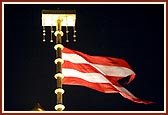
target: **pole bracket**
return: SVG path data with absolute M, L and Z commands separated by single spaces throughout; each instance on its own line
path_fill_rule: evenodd
M 61 48 L 62 51 L 64 47 L 62 44 L 56 44 L 54 47 L 55 50 L 57 50 L 57 48 Z
M 57 73 L 57 75 L 56 73 L 54 77 L 57 79 L 59 77 L 61 77 L 62 80 L 64 77 L 65 76 L 61 73 Z
M 61 62 L 62 65 L 64 62 L 65 61 L 61 58 L 57 58 L 54 62 L 55 62 L 56 65 L 58 62 Z
M 65 109 L 65 106 L 61 104 L 57 104 L 55 107 L 56 110 L 60 110 L 61 111 Z
M 62 95 L 64 92 L 65 91 L 61 88 L 57 88 L 55 91 L 56 94 L 60 92 Z

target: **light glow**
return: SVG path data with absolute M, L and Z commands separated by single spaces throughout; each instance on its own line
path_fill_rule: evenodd
M 58 19 L 62 20 L 61 25 L 64 26 L 75 26 L 76 14 L 42 14 L 42 26 L 57 26 L 57 21 Z

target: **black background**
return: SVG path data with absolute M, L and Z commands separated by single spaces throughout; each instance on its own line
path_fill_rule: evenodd
M 4 106 L 6 111 L 28 111 L 32 109 L 38 101 L 46 111 L 54 111 L 54 107 L 56 104 L 56 95 L 54 91 L 56 88 L 56 81 L 54 77 L 55 71 L 55 66 L 54 62 L 55 58 L 55 52 L 54 48 L 55 43 L 50 43 L 50 28 L 46 28 L 47 34 L 45 44 L 42 41 L 41 11 L 44 10 L 65 9 L 76 10 L 77 12 L 76 28 L 77 32 L 77 42 L 73 44 L 73 32 L 72 28 L 69 28 L 70 31 L 69 36 L 71 43 L 65 43 L 65 35 L 63 38 L 63 45 L 69 48 L 77 50 L 90 55 L 95 55 L 108 56 L 125 59 L 133 69 L 136 74 L 136 77 L 133 82 L 128 85 L 122 85 L 136 96 L 142 99 L 150 100 L 156 102 L 155 104 L 146 105 L 142 104 L 138 104 L 124 98 L 119 94 L 106 94 L 81 86 L 72 86 L 64 85 L 63 87 L 65 91 L 63 98 L 64 104 L 66 107 L 65 111 L 142 111 L 163 111 L 164 105 L 164 35 L 164 8 L 163 4 L 131 4 L 133 5 L 125 4 L 75 4 L 77 5 L 69 4 L 35 4 L 24 5 L 10 4 L 5 4 L 4 11 Z M 63 29 L 65 33 L 65 28 L 63 28 Z

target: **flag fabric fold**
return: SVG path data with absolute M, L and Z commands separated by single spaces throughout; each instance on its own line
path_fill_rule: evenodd
M 142 100 L 136 97 L 126 89 L 119 84 L 118 80 L 122 79 L 122 78 L 130 76 L 128 83 L 129 83 L 135 78 L 135 74 L 132 69 L 126 61 L 122 59 L 108 57 L 98 56 L 91 56 L 78 51 L 72 50 L 68 48 L 65 47 L 63 50 L 62 55 L 64 62 L 62 66 L 62 70 L 64 77 L 63 81 L 62 79 L 63 84 L 70 85 L 76 85 L 85 86 L 92 89 L 105 93 L 120 93 L 123 97 L 128 99 L 134 102 L 139 103 L 149 104 L 153 102 L 150 101 Z

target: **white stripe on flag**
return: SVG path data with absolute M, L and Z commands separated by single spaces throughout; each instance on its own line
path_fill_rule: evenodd
M 136 97 L 130 92 L 125 88 L 120 86 L 113 85 L 118 91 L 119 89 L 119 92 L 122 96 L 122 93 L 124 93 L 130 96 L 131 98 L 138 99 L 137 97 Z M 125 97 L 125 96 L 124 95 L 124 97 Z
M 64 60 L 71 61 L 73 63 L 80 63 L 91 64 L 88 62 L 82 57 L 76 54 L 74 54 L 62 53 L 62 59 Z
M 102 74 L 110 76 L 120 77 L 123 76 L 121 77 L 126 77 L 132 74 L 134 74 L 134 72 L 130 69 L 125 67 L 115 66 L 110 66 L 104 65 L 94 64 L 90 63 L 87 61 L 82 57 L 76 54 L 74 54 L 62 53 L 62 56 L 63 60 L 69 61 L 73 63 L 88 64 L 92 66 L 102 73 Z
M 73 69 L 62 68 L 63 75 L 67 77 L 73 77 L 80 78 L 89 82 L 98 83 L 110 83 L 110 81 L 109 81 L 102 75 L 98 73 L 83 73 Z
M 95 66 L 100 69 L 101 69 L 102 72 L 106 75 L 110 76 L 114 76 L 117 77 L 115 76 L 122 77 L 120 76 L 125 77 L 126 77 L 132 74 L 134 74 L 134 72 L 130 69 L 124 67 L 114 66 L 108 66 L 96 64 L 92 64 Z

